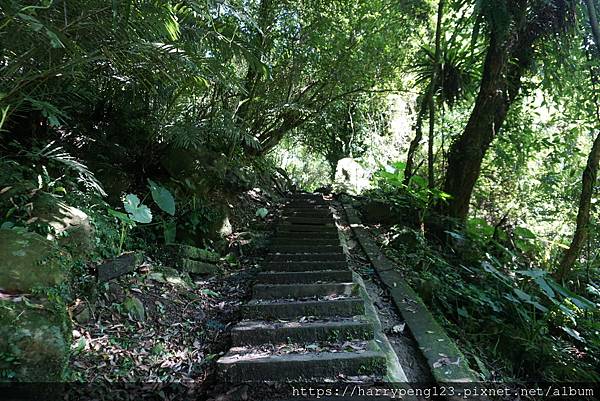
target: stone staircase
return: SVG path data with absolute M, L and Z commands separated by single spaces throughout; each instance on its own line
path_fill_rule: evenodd
M 278 225 L 267 257 L 253 287 L 253 299 L 242 307 L 243 320 L 232 329 L 232 349 L 216 362 L 223 381 L 231 383 L 256 382 L 315 382 L 336 381 L 343 377 L 359 377 L 382 378 L 386 373 L 386 359 L 374 339 L 374 324 L 365 317 L 365 302 L 359 293 L 359 287 L 347 265 L 329 203 L 322 196 L 310 194 L 296 194 L 291 197 L 283 208 L 283 215 Z

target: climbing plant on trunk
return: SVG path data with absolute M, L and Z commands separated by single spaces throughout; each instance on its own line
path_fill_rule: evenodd
M 440 203 L 439 208 L 443 215 L 461 220 L 467 217 L 472 192 L 481 170 L 481 163 L 494 138 L 499 135 L 510 108 L 516 100 L 520 92 L 522 79 L 536 58 L 535 45 L 543 38 L 555 37 L 554 34 L 563 34 L 573 25 L 575 1 L 569 0 L 507 0 L 497 1 L 486 0 L 477 3 L 477 10 L 481 19 L 486 21 L 488 43 L 479 92 L 468 121 L 462 133 L 453 143 L 449 152 L 447 169 L 445 174 L 444 191 L 453 197 L 446 203 Z

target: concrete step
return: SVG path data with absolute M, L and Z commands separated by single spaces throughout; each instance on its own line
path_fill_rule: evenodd
M 329 231 L 321 231 L 313 232 L 309 231 L 283 232 L 279 231 L 271 238 L 275 239 L 324 239 L 334 239 L 339 240 L 339 236 L 337 230 L 331 230 Z
M 232 328 L 231 333 L 233 346 L 254 345 L 269 343 L 275 344 L 285 342 L 305 343 L 309 342 L 322 341 L 365 340 L 373 340 L 374 332 L 372 323 L 366 319 L 356 318 L 347 318 L 334 321 L 302 322 L 278 322 L 252 321 L 243 321 Z
M 303 381 L 307 382 L 328 379 L 335 379 L 341 374 L 350 376 L 359 375 L 384 375 L 386 370 L 386 362 L 385 357 L 382 353 L 371 351 L 366 351 L 361 353 L 347 352 L 332 353 L 330 352 L 301 354 L 267 355 L 261 357 L 253 354 L 240 355 L 229 353 L 217 361 L 218 370 L 222 378 L 227 382 L 278 381 Z
M 337 227 L 333 224 L 329 225 L 311 224 L 287 224 L 281 223 L 276 228 L 276 233 L 283 233 L 306 232 L 320 232 L 337 233 Z
M 263 271 L 295 272 L 318 271 L 321 270 L 343 270 L 347 268 L 347 261 L 338 261 L 320 262 L 264 262 L 261 264 Z
M 289 217 L 283 216 L 281 220 L 282 224 L 305 225 L 323 225 L 334 226 L 334 219 L 331 217 Z
M 345 296 L 357 295 L 358 291 L 358 287 L 356 283 L 350 282 L 345 283 L 316 283 L 294 284 L 256 284 L 253 288 L 253 299 L 290 299 L 316 297 L 321 297 L 335 295 L 347 295 Z
M 288 212 L 293 211 L 304 212 L 313 211 L 327 213 L 331 213 L 332 211 L 331 205 L 328 203 L 310 203 L 304 205 L 296 206 L 284 205 L 281 209 Z
M 308 209 L 288 208 L 289 209 L 284 209 L 282 213 L 284 217 L 311 217 L 332 218 L 333 216 L 332 212 L 328 209 L 323 208 L 319 209 L 312 208 Z
M 293 208 L 311 207 L 318 206 L 325 207 L 323 206 L 327 206 L 331 205 L 329 201 L 321 200 L 294 200 L 287 202 L 284 207 Z
M 301 198 L 299 199 L 312 198 L 316 198 L 323 199 L 323 195 L 319 193 L 303 192 L 297 192 L 292 194 L 287 198 L 290 199 L 296 199 Z
M 315 204 L 314 203 L 310 204 L 283 205 L 282 211 L 292 210 L 304 212 L 315 211 L 321 212 L 326 211 L 331 212 L 331 208 L 329 203 L 323 203 Z
M 331 253 L 333 254 L 325 253 L 306 254 L 304 253 L 272 253 L 267 256 L 267 261 L 279 262 L 286 261 L 346 261 L 346 256 L 342 253 Z
M 269 251 L 275 253 L 296 253 L 319 254 L 334 254 L 339 253 L 343 254 L 343 250 L 342 246 L 338 244 L 334 245 L 272 245 L 269 247 Z
M 359 297 L 352 297 L 333 300 L 301 301 L 294 301 L 290 302 L 284 301 L 274 302 L 253 300 L 249 302 L 241 307 L 242 313 L 245 319 L 291 319 L 306 316 L 314 316 L 319 318 L 339 316 L 340 317 L 349 317 L 364 314 L 365 310 L 363 299 Z
M 341 245 L 340 244 L 339 238 L 324 238 L 314 237 L 312 238 L 275 238 L 271 240 L 271 246 L 337 246 Z
M 352 281 L 352 272 L 348 269 L 344 270 L 315 271 L 295 272 L 262 272 L 257 275 L 256 279 L 258 283 L 271 284 L 299 284 L 308 283 L 331 282 L 348 282 Z

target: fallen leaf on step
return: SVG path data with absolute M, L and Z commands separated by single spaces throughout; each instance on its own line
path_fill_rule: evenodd
M 433 364 L 433 368 L 438 368 L 443 366 L 452 365 L 456 365 L 458 366 L 460 362 L 460 357 L 459 357 L 454 361 L 453 362 L 451 358 L 446 357 L 442 357 L 435 362 Z

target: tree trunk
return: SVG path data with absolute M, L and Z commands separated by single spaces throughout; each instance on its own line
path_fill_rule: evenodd
M 467 218 L 472 191 L 479 176 L 483 159 L 493 140 L 500 130 L 505 120 L 510 107 L 518 95 L 521 87 L 521 78 L 533 59 L 533 50 L 532 45 L 537 37 L 535 34 L 528 34 L 528 28 L 504 36 L 505 40 L 500 40 L 498 34 L 494 32 L 490 33 L 490 40 L 486 55 L 480 88 L 473 110 L 463 132 L 450 148 L 443 191 L 452 196 L 449 202 L 438 204 L 438 210 L 445 216 L 462 222 Z
M 564 253 L 561 259 L 558 270 L 555 273 L 555 278 L 559 281 L 563 281 L 567 278 L 580 254 L 589 233 L 589 225 L 591 202 L 597 177 L 598 170 L 600 162 L 600 133 L 598 133 L 593 143 L 582 177 L 582 186 L 576 223 L 576 228 L 570 246 Z M 592 0 L 584 0 L 587 6 L 588 16 L 593 37 L 596 45 L 600 52 L 600 29 L 598 23 L 595 7 Z M 593 76 L 591 76 L 593 82 L 594 81 Z
M 595 139 L 591 150 L 588 156 L 587 163 L 582 176 L 582 186 L 576 223 L 576 227 L 571 244 L 568 249 L 564 252 L 558 269 L 555 274 L 556 280 L 563 281 L 567 277 L 579 255 L 587 238 L 589 231 L 589 224 L 591 204 L 591 199 L 594 191 L 594 186 L 596 182 L 598 169 L 600 161 L 600 134 L 598 134 Z
M 596 12 L 595 6 L 593 0 L 584 0 L 587 8 L 588 16 L 593 36 L 595 44 L 599 49 L 600 52 L 600 29 Z
M 444 191 L 453 197 L 447 204 L 441 205 L 443 214 L 463 221 L 467 216 L 472 192 L 476 181 L 479 177 L 482 160 L 492 141 L 504 122 L 510 105 L 513 99 L 509 98 L 506 90 L 508 85 L 506 72 L 507 58 L 506 49 L 499 43 L 495 36 L 492 36 L 488 47 L 480 89 L 473 109 L 467 124 L 462 134 L 451 146 L 448 157 L 448 165 L 445 177 Z M 517 79 L 521 78 L 519 73 Z
M 414 173 L 414 160 L 417 150 L 422 139 L 422 127 L 423 119 L 427 110 L 427 100 L 429 96 L 428 93 L 430 89 L 428 87 L 426 92 L 423 96 L 419 105 L 419 110 L 416 121 L 415 126 L 415 136 L 411 142 L 408 149 L 406 165 L 404 172 L 404 184 L 408 185 Z
M 266 57 L 271 47 L 272 42 L 269 36 L 270 27 L 274 19 L 274 8 L 271 0 L 262 0 L 259 5 L 257 19 L 257 24 L 260 30 L 256 32 L 252 40 L 253 45 L 260 55 Z M 243 95 L 244 101 L 237 109 L 235 115 L 239 122 L 243 124 L 248 122 L 246 120 L 251 109 L 252 103 L 256 94 L 257 87 L 261 80 L 262 72 L 256 68 L 254 64 L 249 62 L 244 81 L 244 86 L 245 92 Z
M 440 70 L 441 40 L 443 13 L 445 0 L 439 0 L 438 7 L 436 27 L 435 38 L 434 68 L 431 83 L 431 88 L 433 88 L 428 99 L 429 109 L 429 120 L 428 143 L 428 187 L 432 190 L 435 186 L 434 163 L 434 146 L 433 146 L 435 130 L 435 98 L 434 94 L 435 90 L 438 86 L 438 82 Z

